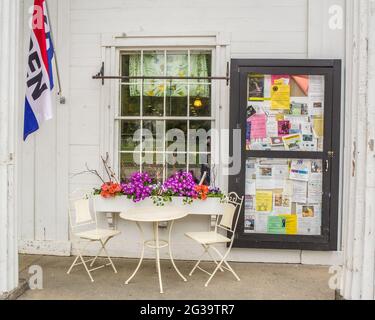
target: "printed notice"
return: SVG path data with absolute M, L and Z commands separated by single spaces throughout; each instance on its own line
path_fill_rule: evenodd
M 321 235 L 321 205 L 305 205 L 297 204 L 296 211 L 297 209 L 298 223 L 298 233 L 304 235 Z
M 306 203 L 307 201 L 307 182 L 301 181 L 293 181 L 293 185 L 292 202 L 301 203 Z
M 266 124 L 267 120 L 267 116 L 264 114 L 256 114 L 249 118 L 249 120 L 251 124 L 251 131 L 250 135 L 251 139 L 263 139 L 267 137 L 267 126 Z
M 271 109 L 274 110 L 290 110 L 290 85 L 282 84 L 278 84 L 277 80 L 273 86 L 272 85 L 271 92 Z
M 291 162 L 290 177 L 291 180 L 308 181 L 309 179 L 310 174 L 311 170 L 311 161 L 309 160 L 294 160 Z
M 296 235 L 297 233 L 297 228 L 298 220 L 296 215 L 292 215 L 288 214 L 290 215 L 286 215 L 270 216 L 268 217 L 267 232 L 273 234 L 279 234 Z
M 272 210 L 273 196 L 273 192 L 271 191 L 257 191 L 256 194 L 256 211 L 263 212 L 271 212 Z
M 314 75 L 310 75 L 309 92 L 310 107 L 309 114 L 312 115 L 321 115 L 323 114 L 324 102 L 324 76 Z

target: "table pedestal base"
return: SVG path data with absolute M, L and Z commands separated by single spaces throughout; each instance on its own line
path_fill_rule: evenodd
M 160 289 L 160 293 L 164 293 L 161 273 L 160 260 L 160 249 L 167 247 L 169 248 L 169 253 L 170 259 L 174 268 L 180 277 L 186 282 L 187 280 L 179 270 L 176 265 L 173 258 L 172 254 L 171 245 L 171 235 L 174 223 L 175 222 L 171 220 L 169 228 L 168 237 L 168 241 L 162 240 L 159 239 L 159 222 L 153 222 L 154 240 L 145 241 L 144 234 L 143 230 L 139 222 L 136 223 L 140 231 L 142 239 L 142 246 L 141 257 L 136 269 L 130 277 L 124 284 L 129 284 L 131 280 L 135 277 L 141 266 L 144 259 L 145 247 L 155 249 L 156 253 L 156 267 L 158 274 L 159 283 Z

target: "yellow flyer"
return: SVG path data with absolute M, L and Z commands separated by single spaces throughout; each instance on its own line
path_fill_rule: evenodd
M 284 220 L 285 218 L 285 233 L 288 235 L 296 235 L 297 233 L 297 215 L 293 215 L 289 214 L 291 215 L 278 215 Z
M 277 82 L 274 82 L 276 83 L 272 86 L 271 95 L 271 109 L 274 110 L 290 110 L 290 96 L 291 92 L 290 89 L 290 85 Z
M 324 133 L 324 121 L 322 116 L 318 116 L 313 119 L 313 129 L 316 136 L 317 137 L 319 138 L 323 137 Z
M 256 211 L 263 212 L 271 212 L 273 207 L 273 192 L 271 191 L 257 191 L 256 194 Z

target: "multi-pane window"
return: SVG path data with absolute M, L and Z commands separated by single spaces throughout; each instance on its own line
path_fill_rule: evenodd
M 152 51 L 143 50 L 131 52 L 127 51 L 121 53 L 121 76 L 138 77 L 143 79 L 125 79 L 121 82 L 120 99 L 120 114 L 118 118 L 120 122 L 119 158 L 121 179 L 125 179 L 134 171 L 148 172 L 159 181 L 163 181 L 175 172 L 181 170 L 192 171 L 198 180 L 206 171 L 209 183 L 211 151 L 209 132 L 214 121 L 212 111 L 212 92 L 211 81 L 207 79 L 190 79 L 194 78 L 207 78 L 211 77 L 212 61 L 212 51 L 192 50 L 164 50 Z M 200 139 L 196 137 L 197 132 L 208 134 Z

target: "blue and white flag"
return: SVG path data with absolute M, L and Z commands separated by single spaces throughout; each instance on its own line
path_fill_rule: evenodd
M 24 141 L 31 134 L 37 131 L 44 122 L 53 118 L 52 105 L 52 91 L 54 87 L 52 62 L 54 57 L 54 50 L 51 36 L 46 4 L 45 0 L 34 0 L 34 10 L 31 24 L 32 24 L 31 36 L 27 66 L 26 92 L 24 122 Z

